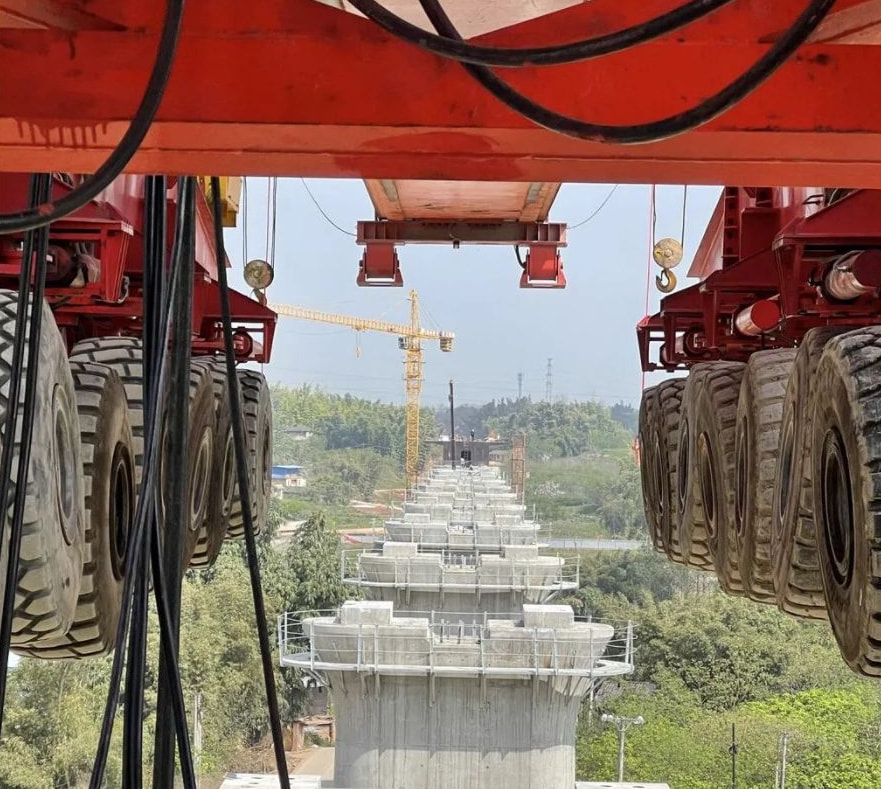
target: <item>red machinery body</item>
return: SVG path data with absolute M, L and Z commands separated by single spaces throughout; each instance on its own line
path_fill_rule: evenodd
M 125 175 L 117 179 L 94 202 L 69 217 L 56 222 L 51 226 L 49 271 L 47 277 L 46 297 L 70 348 L 80 339 L 121 334 L 139 336 L 142 330 L 144 176 Z M 217 268 L 218 263 L 213 236 L 211 210 L 201 190 L 197 194 L 197 221 L 195 251 L 196 271 L 193 298 L 192 351 L 198 355 L 220 353 L 223 347 Z M 269 362 L 276 320 L 275 313 L 238 292 L 229 291 L 239 361 Z M 21 236 L 0 236 L 0 288 L 16 288 L 21 270 Z M 0 174 L 0 212 L 19 210 L 27 201 L 28 177 L 16 174 Z M 53 197 L 57 198 L 72 188 L 73 178 L 54 178 Z M 171 224 L 177 192 L 173 178 L 169 182 L 168 213 Z
M 745 361 L 754 351 L 795 346 L 808 329 L 825 325 L 860 326 L 881 323 L 881 303 L 877 298 L 881 276 L 881 191 L 725 187 L 691 268 L 689 275 L 700 277 L 701 282 L 663 298 L 659 313 L 645 318 L 637 328 L 642 366 L 645 371 L 686 369 L 695 363 L 718 360 Z

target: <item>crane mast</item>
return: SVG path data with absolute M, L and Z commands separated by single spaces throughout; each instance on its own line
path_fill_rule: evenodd
M 413 290 L 409 293 L 410 309 L 410 324 L 402 324 L 325 312 L 300 306 L 284 304 L 269 304 L 269 308 L 279 315 L 298 319 L 347 326 L 359 332 L 372 331 L 397 335 L 399 348 L 405 352 L 405 472 L 407 489 L 412 490 L 416 484 L 419 468 L 419 420 L 424 358 L 422 340 L 438 341 L 441 352 L 451 352 L 455 333 L 425 329 L 421 327 L 417 292 Z

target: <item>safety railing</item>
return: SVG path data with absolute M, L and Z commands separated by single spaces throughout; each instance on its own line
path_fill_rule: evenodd
M 426 521 L 421 522 L 398 520 L 389 520 L 384 525 L 384 540 L 389 541 L 401 541 L 417 543 L 424 547 L 437 549 L 499 551 L 507 545 L 541 545 L 545 534 L 540 526 L 532 521 L 513 524 L 471 523 L 450 523 Z
M 523 627 L 522 614 L 491 614 L 409 613 L 385 623 L 344 623 L 336 612 L 326 612 L 323 616 L 288 613 L 279 617 L 278 630 L 281 664 L 314 672 L 353 672 L 402 676 L 410 675 L 423 676 L 570 677 L 593 679 L 630 674 L 634 667 L 634 628 L 631 622 L 602 622 L 579 619 L 566 626 Z
M 354 586 L 434 591 L 496 591 L 557 592 L 578 589 L 580 579 L 580 556 L 535 555 L 510 557 L 506 556 L 456 552 L 445 549 L 434 551 L 420 550 L 412 554 L 398 555 L 367 549 L 350 549 L 341 552 L 340 571 L 343 582 Z

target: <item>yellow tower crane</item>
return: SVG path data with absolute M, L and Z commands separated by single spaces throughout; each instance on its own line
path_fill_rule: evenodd
M 423 377 L 423 359 L 422 340 L 438 340 L 441 352 L 451 352 L 455 333 L 423 329 L 419 322 L 418 296 L 415 290 L 409 293 L 410 309 L 410 324 L 399 324 L 373 319 L 355 317 L 325 312 L 298 306 L 283 304 L 268 304 L 267 306 L 279 315 L 299 319 L 348 326 L 359 332 L 372 331 L 398 335 L 398 347 L 405 352 L 406 419 L 405 424 L 406 445 L 405 450 L 405 468 L 407 489 L 411 490 L 415 487 L 418 471 L 420 400 Z

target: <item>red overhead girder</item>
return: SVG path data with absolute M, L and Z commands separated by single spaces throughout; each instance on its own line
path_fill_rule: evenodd
M 368 21 L 310 0 L 189 0 L 172 80 L 152 132 L 130 166 L 135 171 L 493 180 L 864 185 L 881 188 L 881 105 L 868 93 L 881 71 L 881 49 L 873 45 L 881 12 L 879 0 L 841 0 L 812 43 L 740 105 L 702 129 L 655 144 L 623 147 L 574 140 L 539 128 L 505 108 L 468 77 L 460 66 L 395 40 Z M 0 25 L 20 25 L 0 30 L 0 170 L 93 170 L 123 133 L 140 97 L 155 53 L 164 4 L 130 0 L 0 0 Z M 690 107 L 725 85 L 767 50 L 768 42 L 796 18 L 806 0 L 740 0 L 668 38 L 617 55 L 561 67 L 503 71 L 513 85 L 549 107 L 590 121 L 617 124 L 653 120 Z M 652 17 L 679 4 L 682 0 L 596 0 L 481 37 L 483 43 L 535 45 L 600 34 Z M 41 22 L 54 29 L 22 29 Z

